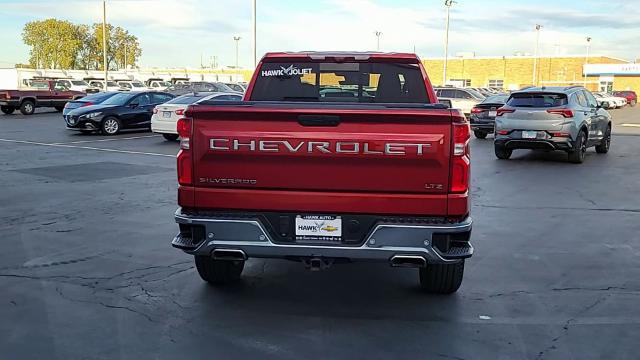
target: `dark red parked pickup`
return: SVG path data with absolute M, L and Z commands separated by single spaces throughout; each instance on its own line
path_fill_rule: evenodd
M 194 256 L 199 276 L 213 285 L 238 280 L 247 258 L 275 258 L 299 261 L 312 270 L 319 270 L 336 263 L 371 261 L 419 269 L 420 285 L 429 293 L 454 293 L 461 284 L 465 259 L 472 255 L 469 192 L 470 167 L 469 150 L 470 128 L 464 115 L 439 103 L 422 64 L 415 54 L 389 53 L 307 53 L 267 53 L 258 66 L 242 102 L 207 101 L 189 107 L 177 126 L 182 145 L 177 159 L 179 208 L 175 215 L 180 231 L 171 244 Z
M 66 103 L 85 96 L 85 93 L 76 91 L 69 90 L 64 86 L 58 83 L 54 80 L 46 80 L 42 81 L 33 81 L 30 86 L 35 89 L 23 90 L 0 90 L 0 110 L 5 114 L 11 114 L 18 108 L 23 115 L 32 115 L 37 107 L 53 107 L 58 111 L 62 111 Z

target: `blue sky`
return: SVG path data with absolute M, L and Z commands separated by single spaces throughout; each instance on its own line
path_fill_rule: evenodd
M 636 0 L 568 0 L 506 1 L 459 0 L 451 11 L 450 54 L 473 51 L 479 56 L 496 56 L 511 55 L 517 51 L 533 53 L 535 44 L 534 25 L 538 23 L 544 26 L 540 37 L 542 55 L 583 55 L 586 51 L 586 36 L 592 37 L 591 53 L 613 56 L 631 60 L 640 58 L 640 7 L 633 5 Z M 416 51 L 422 58 L 443 56 L 444 22 L 445 11 L 442 0 L 307 0 L 303 1 L 271 0 L 258 0 L 258 55 L 268 51 L 327 50 L 376 50 L 375 30 L 382 31 L 381 50 L 387 51 Z M 240 66 L 251 65 L 251 0 L 107 0 L 108 22 L 127 28 L 140 39 L 143 51 L 140 65 L 144 67 L 199 66 L 201 55 L 207 64 L 214 55 L 222 65 L 233 65 L 235 61 L 234 35 L 240 36 Z M 0 0 L 0 68 L 28 60 L 28 48 L 21 42 L 21 32 L 25 22 L 53 17 L 80 23 L 101 22 L 101 0 Z

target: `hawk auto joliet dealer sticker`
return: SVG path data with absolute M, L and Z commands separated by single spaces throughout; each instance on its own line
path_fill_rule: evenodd
M 313 68 L 303 68 L 301 69 L 294 66 L 295 65 L 291 65 L 287 67 L 280 66 L 280 69 L 266 70 L 261 70 L 261 77 L 280 76 L 289 76 L 300 75 L 311 74 Z

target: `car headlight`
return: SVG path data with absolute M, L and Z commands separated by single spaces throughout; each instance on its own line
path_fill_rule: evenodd
M 93 112 L 83 115 L 84 119 L 85 118 L 91 119 L 99 116 L 102 115 L 102 112 Z

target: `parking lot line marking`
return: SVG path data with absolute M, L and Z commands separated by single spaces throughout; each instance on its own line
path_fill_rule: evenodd
M 624 123 L 622 124 L 621 125 L 621 126 L 626 127 L 640 127 L 640 124 L 630 123 Z
M 67 142 L 55 143 L 53 143 L 57 145 L 74 144 L 86 143 L 97 142 L 106 142 L 122 140 L 129 140 L 147 138 L 158 137 L 161 135 L 147 135 L 145 136 L 138 136 L 119 138 L 98 139 L 94 140 L 86 140 Z
M 152 156 L 171 157 L 175 159 L 176 155 L 163 154 L 157 153 L 134 151 L 127 150 L 109 149 L 101 148 L 85 146 L 70 145 L 66 144 L 54 143 L 46 143 L 23 140 L 5 139 L 0 139 L 0 142 L 14 143 L 34 145 L 56 147 L 69 148 L 73 148 L 99 151 L 119 153 L 130 154 L 147 155 Z

